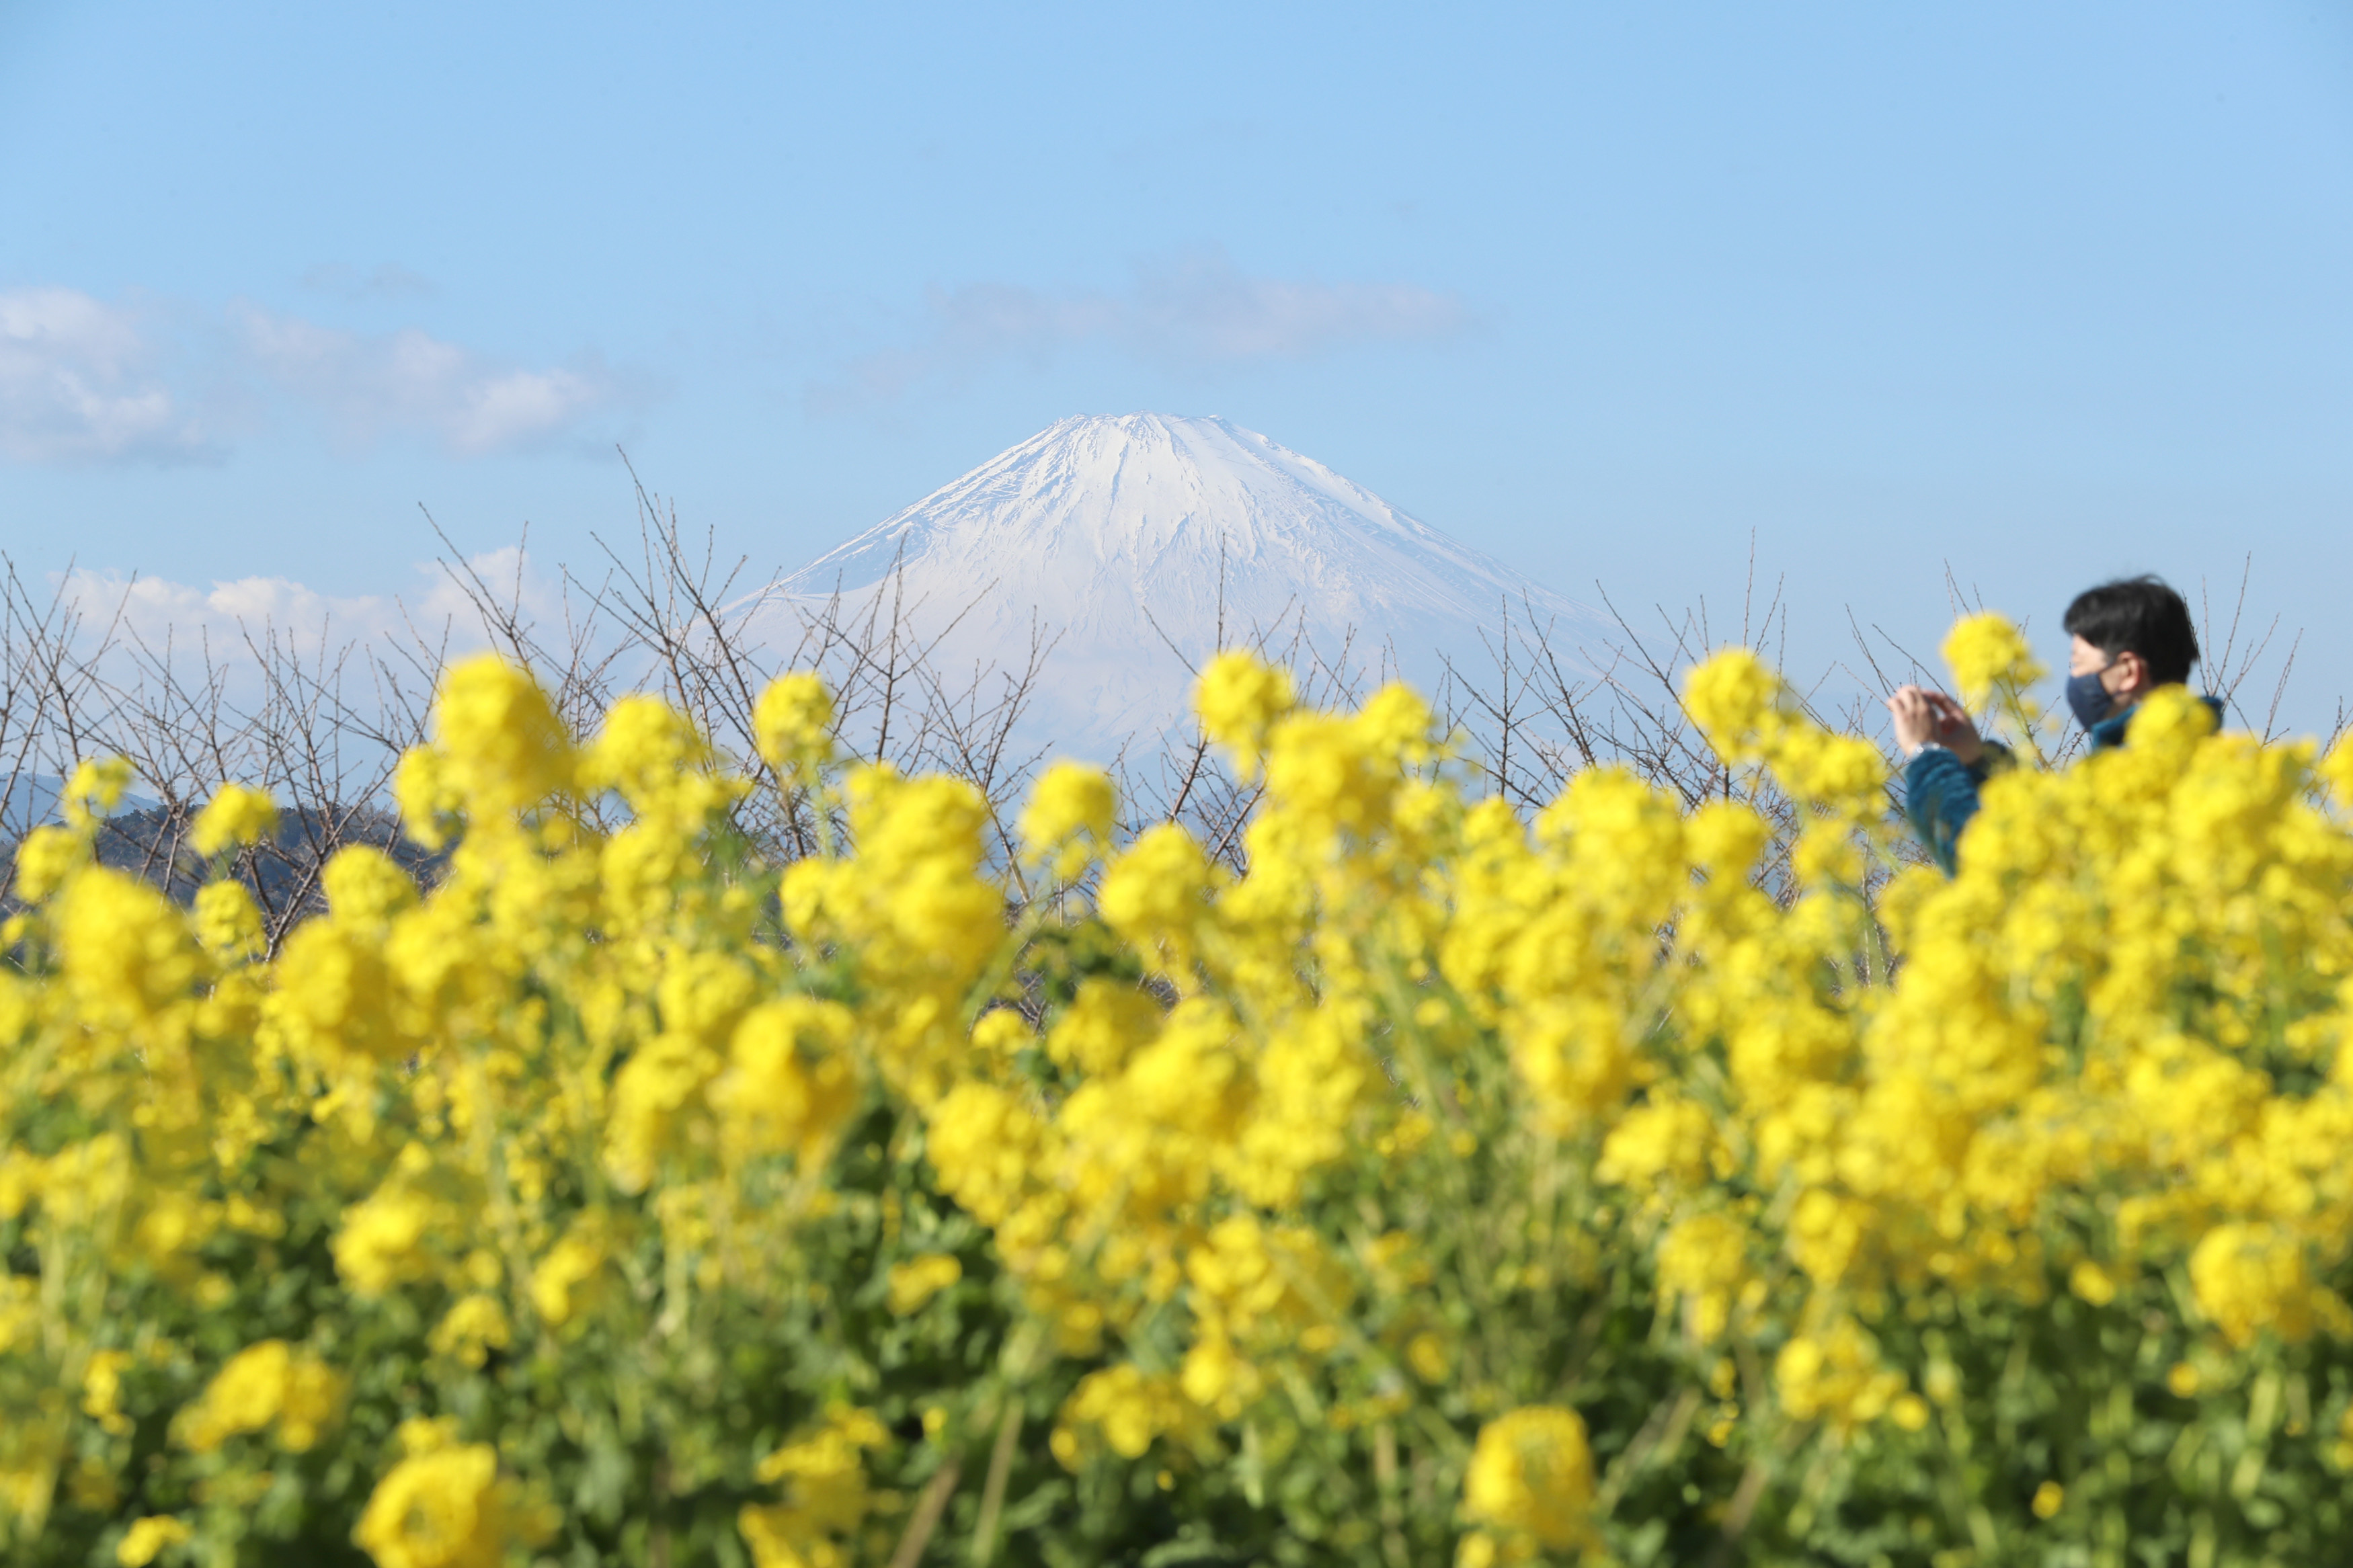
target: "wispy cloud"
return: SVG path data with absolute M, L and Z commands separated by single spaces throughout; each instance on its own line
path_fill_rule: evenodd
M 513 365 L 415 329 L 362 334 L 246 305 L 178 332 L 156 331 L 137 314 L 69 288 L 0 289 L 0 456 L 41 465 L 195 461 L 222 455 L 224 430 L 266 411 L 316 412 L 342 444 L 361 447 L 393 435 L 422 436 L 464 458 L 556 445 L 586 438 L 596 423 L 633 403 L 638 385 L 591 355 L 552 368 Z
M 385 263 L 364 270 L 342 262 L 325 262 L 310 268 L 301 279 L 303 288 L 355 301 L 406 301 L 427 299 L 438 291 L 430 279 L 397 264 Z
M 0 290 L 0 454 L 20 461 L 48 464 L 172 463 L 203 459 L 215 454 L 198 422 L 159 377 L 157 348 L 134 313 L 71 289 L 55 287 Z
M 468 557 L 459 572 L 438 564 L 420 568 L 420 580 L 411 592 L 334 595 L 281 576 L 250 576 L 200 584 L 81 568 L 52 576 L 62 601 L 78 606 L 87 625 L 110 626 L 116 637 L 157 655 L 168 646 L 188 658 L 211 657 L 236 665 L 248 647 L 269 638 L 313 657 L 355 644 L 380 649 L 414 641 L 462 652 L 487 644 L 481 608 L 466 589 L 469 579 L 485 584 L 491 595 L 543 623 L 562 616 L 562 582 L 539 571 L 520 546 L 507 546 Z
M 463 348 L 413 329 L 380 335 L 351 333 L 248 307 L 240 312 L 242 355 L 263 377 L 325 412 L 344 439 L 364 442 L 401 430 L 428 432 L 454 455 L 473 456 L 547 444 L 574 434 L 581 418 L 617 401 L 617 380 L 593 359 L 568 368 L 533 370 L 501 367 Z
M 860 355 L 808 390 L 812 407 L 824 411 L 859 402 L 896 398 L 925 381 L 962 377 L 1006 359 L 1042 363 L 1066 347 L 1100 342 L 1177 369 L 1275 360 L 1304 360 L 1362 344 L 1434 340 L 1455 334 L 1471 324 L 1471 313 L 1459 296 L 1403 283 L 1335 283 L 1255 276 L 1240 271 L 1222 250 L 1208 248 L 1138 264 L 1133 287 L 1124 292 L 1044 291 L 1007 283 L 982 283 L 929 292 L 915 342 Z

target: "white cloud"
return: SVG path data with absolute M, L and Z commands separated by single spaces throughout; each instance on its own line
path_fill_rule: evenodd
M 0 454 L 21 461 L 62 464 L 189 461 L 212 455 L 196 422 L 155 374 L 156 350 L 132 315 L 73 289 L 50 287 L 0 291 Z
M 1208 248 L 1141 264 L 1132 290 L 1120 294 L 1089 291 L 1046 292 L 1002 282 L 932 290 L 917 342 L 861 355 L 844 365 L 835 381 L 810 388 L 810 400 L 819 410 L 857 400 L 895 397 L 927 379 L 967 374 L 1005 358 L 1042 363 L 1064 346 L 1104 342 L 1151 361 L 1183 368 L 1312 357 L 1366 343 L 1440 339 L 1468 327 L 1472 315 L 1459 297 L 1408 284 L 1326 283 L 1250 276 L 1240 271 L 1221 250 Z
M 503 368 L 458 346 L 413 329 L 380 335 L 355 334 L 248 307 L 240 312 L 243 357 L 267 380 L 322 410 L 345 438 L 366 442 L 397 430 L 421 431 L 436 437 L 454 455 L 476 456 L 551 443 L 576 433 L 579 421 L 616 402 L 618 388 L 599 364 L 537 371 Z
M 1452 334 L 1469 324 L 1469 312 L 1458 297 L 1405 284 L 1328 284 L 1250 277 L 1239 272 L 1221 252 L 1189 253 L 1166 263 L 1144 267 L 1124 329 L 1141 348 L 1167 357 L 1198 361 L 1306 358 L 1360 343 L 1434 339 Z
M 457 576 L 437 564 L 420 569 L 425 580 L 415 593 L 332 595 L 280 576 L 251 576 L 200 585 L 160 578 L 79 569 L 56 578 L 62 600 L 79 607 L 86 628 L 112 626 L 120 637 L 159 655 L 169 645 L 177 657 L 198 658 L 200 648 L 232 665 L 242 664 L 248 645 L 273 637 L 312 657 L 356 643 L 380 649 L 416 639 L 460 652 L 486 646 L 483 616 Z M 509 546 L 469 557 L 463 565 L 496 599 L 517 601 L 527 620 L 561 622 L 563 584 L 537 571 L 519 546 Z
M 534 368 L 506 363 L 415 329 L 366 335 L 242 305 L 221 318 L 182 318 L 178 332 L 153 333 L 134 312 L 68 288 L 0 289 L 0 458 L 41 464 L 112 464 L 201 460 L 221 456 L 220 434 L 287 407 L 323 415 L 332 434 L 350 446 L 396 435 L 424 435 L 452 455 L 470 458 L 585 439 L 597 420 L 631 402 L 630 387 L 592 356 L 565 366 Z M 396 294 L 411 277 L 396 269 L 365 286 Z

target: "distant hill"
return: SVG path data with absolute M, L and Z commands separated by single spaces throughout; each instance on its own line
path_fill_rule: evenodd
M 66 781 L 58 775 L 21 773 L 8 776 L 0 786 L 0 842 L 12 842 L 34 826 L 60 821 L 59 802 Z M 142 795 L 126 793 L 118 808 L 123 811 L 154 810 L 159 803 Z

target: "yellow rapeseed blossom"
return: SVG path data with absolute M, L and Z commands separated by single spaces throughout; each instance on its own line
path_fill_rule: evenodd
M 820 679 L 809 672 L 793 672 L 777 678 L 764 689 L 754 710 L 754 730 L 760 756 L 781 773 L 820 766 L 831 758 L 835 719 L 831 695 Z
M 1676 1224 L 1660 1246 L 1658 1268 L 1660 1289 L 1687 1296 L 1693 1303 L 1694 1332 L 1702 1342 L 1713 1342 L 1725 1331 L 1734 1294 L 1747 1274 L 1745 1254 L 1748 1237 L 1744 1227 L 1719 1215 L 1698 1215 Z
M 1217 655 L 1201 672 L 1194 691 L 1195 704 L 1205 735 L 1231 752 L 1246 774 L 1253 774 L 1271 725 L 1292 710 L 1296 699 L 1288 675 L 1242 650 L 1227 650 Z
M 499 1490 L 497 1452 L 486 1444 L 473 1444 L 442 1448 L 402 1459 L 376 1484 L 353 1536 L 380 1568 L 497 1568 L 503 1561 L 508 1531 L 506 1510 Z
M 539 1261 L 530 1279 L 530 1298 L 541 1319 L 553 1327 L 564 1326 L 578 1311 L 607 1261 L 607 1236 L 608 1227 L 604 1214 L 589 1210 L 575 1219 L 563 1238 Z
M 1966 706 L 1982 709 L 2000 689 L 2021 690 L 2039 681 L 2046 672 L 2020 630 L 2008 619 L 1996 612 L 1971 615 L 1957 621 L 1945 638 L 1940 652 L 1954 673 L 1959 697 Z
M 15 890 L 21 899 L 35 902 L 46 900 L 63 886 L 75 869 L 91 859 L 90 846 L 86 835 L 58 826 L 37 826 L 25 836 L 16 850 Z
M 480 1293 L 465 1296 L 453 1304 L 434 1331 L 428 1343 L 436 1353 L 453 1357 L 469 1366 L 481 1367 L 491 1352 L 506 1349 L 512 1342 L 512 1329 L 504 1308 L 498 1297 Z
M 962 1279 L 962 1265 L 955 1256 L 946 1254 L 925 1254 L 892 1267 L 888 1276 L 888 1307 L 893 1314 L 905 1315 L 917 1310 L 939 1292 Z
M 1555 1405 L 1517 1409 L 1482 1426 L 1464 1479 L 1462 1510 L 1467 1520 L 1499 1533 L 1524 1534 L 1545 1548 L 1558 1551 L 1577 1545 L 1588 1537 L 1593 1489 L 1592 1461 L 1584 1424 L 1575 1411 Z
M 1052 1451 L 1066 1468 L 1076 1469 L 1088 1447 L 1081 1433 L 1098 1434 L 1113 1453 L 1131 1460 L 1141 1457 L 1165 1434 L 1185 1435 L 1205 1425 L 1205 1411 L 1173 1379 L 1145 1373 L 1132 1365 L 1121 1364 L 1090 1374 L 1082 1380 L 1064 1407 L 1060 1423 L 1051 1437 Z
M 2317 1288 L 2307 1272 L 2303 1244 L 2293 1233 L 2274 1225 L 2225 1224 L 2208 1233 L 2189 1257 L 2189 1273 L 2199 1308 L 2235 1343 L 2246 1346 L 2266 1329 L 2290 1341 L 2303 1340 L 2313 1331 Z
M 153 1019 L 186 994 L 198 974 L 200 959 L 183 917 L 153 889 L 125 874 L 106 868 L 91 868 L 73 877 L 59 900 L 57 923 L 65 982 L 86 1016 L 128 1028 Z
M 455 670 L 396 786 L 407 824 L 442 848 L 424 886 L 379 850 L 342 853 L 322 873 L 325 912 L 272 934 L 238 883 L 205 887 L 186 910 L 92 858 L 96 815 L 121 771 L 91 770 L 80 817 L 26 839 L 0 984 L 1 1540 L 62 1561 L 262 1552 L 352 1535 L 381 1564 L 591 1559 L 708 1551 L 729 1531 L 762 1568 L 887 1561 L 923 1524 L 928 1550 L 1015 1554 L 1130 1556 L 1177 1518 L 1214 1517 L 1235 1554 L 1502 1563 L 1718 1539 L 1739 1518 L 1754 1550 L 1822 1556 L 1825 1519 L 1931 1555 L 2091 1554 L 2116 1527 L 2187 1560 L 2189 1520 L 2211 1521 L 2216 1559 L 2341 1557 L 2325 1506 L 2353 1451 L 2339 1363 L 2353 1339 L 2353 900 L 2342 757 L 2223 731 L 2185 691 L 2149 697 L 2125 748 L 1989 784 L 1955 879 L 1903 873 L 1882 758 L 1821 724 L 1762 659 L 1734 650 L 1692 672 L 1685 707 L 1735 771 L 1694 803 L 1620 765 L 1585 768 L 1548 803 L 1484 795 L 1412 692 L 1387 688 L 1355 712 L 1302 712 L 1278 673 L 1232 655 L 1203 679 L 1204 727 L 1264 780 L 1250 818 L 1213 837 L 1162 822 L 1118 848 L 1109 779 L 1071 764 L 1041 776 L 1014 847 L 968 782 L 829 764 L 830 699 L 807 677 L 771 687 L 754 726 L 824 847 L 788 867 L 762 864 L 730 823 L 745 784 L 712 739 L 660 701 L 624 700 L 578 745 L 526 673 L 490 662 Z M 1998 688 L 2029 679 L 2022 638 L 1989 621 L 1956 636 L 1953 658 Z M 2047 1458 L 2095 1454 L 2096 1500 L 2019 1487 Z M 1968 1440 L 1957 1505 L 1919 1508 L 1915 1484 Z M 1058 861 L 1066 883 L 1026 904 L 1033 856 Z
M 531 805 L 570 784 L 570 744 L 543 692 L 528 673 L 496 657 L 482 655 L 453 666 L 444 679 L 435 711 L 435 732 L 444 776 L 468 808 L 484 817 Z
M 1109 850 L 1116 799 L 1111 781 L 1101 769 L 1064 761 L 1050 767 L 1039 778 L 1019 821 L 1019 831 L 1031 856 L 1050 860 L 1056 874 L 1066 879 L 1076 876 L 1089 861 Z
M 121 1373 L 132 1359 L 128 1352 L 118 1350 L 106 1350 L 92 1353 L 84 1373 L 81 1409 L 111 1435 L 121 1436 L 132 1431 L 132 1424 L 121 1410 Z
M 69 830 L 87 833 L 97 820 L 111 813 L 119 804 L 132 776 L 131 764 L 126 758 L 82 759 L 58 795 L 58 805 Z
M 2113 1300 L 2117 1293 L 2117 1286 L 2110 1273 L 2091 1260 L 2080 1260 L 2072 1268 L 2069 1277 L 2069 1288 L 2073 1294 L 2094 1307 L 2105 1306 Z
M 253 845 L 275 833 L 278 809 L 268 793 L 241 784 L 232 784 L 224 786 L 197 816 L 190 830 L 190 843 L 199 855 L 209 857 L 233 846 L 245 847 Z
M 195 1404 L 182 1414 L 178 1428 L 181 1440 L 198 1452 L 210 1451 L 232 1436 L 261 1432 L 276 1423 L 280 1447 L 298 1454 L 311 1447 L 336 1410 L 342 1382 L 326 1365 L 279 1340 L 268 1340 L 247 1348 L 229 1360 Z
M 887 1434 L 871 1413 L 838 1403 L 828 1407 L 821 1423 L 762 1459 L 754 1474 L 761 1483 L 783 1485 L 786 1500 L 775 1505 L 747 1504 L 739 1512 L 739 1528 L 757 1568 L 847 1568 L 855 1557 L 845 1546 L 875 1504 L 865 1470 L 864 1455 L 887 1442 Z
M 145 1516 L 133 1521 L 124 1533 L 116 1549 L 116 1562 L 123 1568 L 146 1568 L 167 1548 L 185 1544 L 192 1537 L 192 1531 L 185 1521 L 170 1515 Z
M 260 911 L 242 882 L 226 881 L 206 884 L 196 892 L 192 910 L 191 925 L 199 945 L 216 960 L 230 963 L 261 956 L 267 940 Z

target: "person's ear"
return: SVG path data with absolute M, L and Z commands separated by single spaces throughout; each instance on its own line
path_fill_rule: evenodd
M 2113 695 L 2120 699 L 2128 699 L 2145 694 L 2151 688 L 2148 665 L 2137 653 L 2126 649 L 2116 655 L 2113 666 L 2120 677 L 2118 685 L 2114 689 Z

